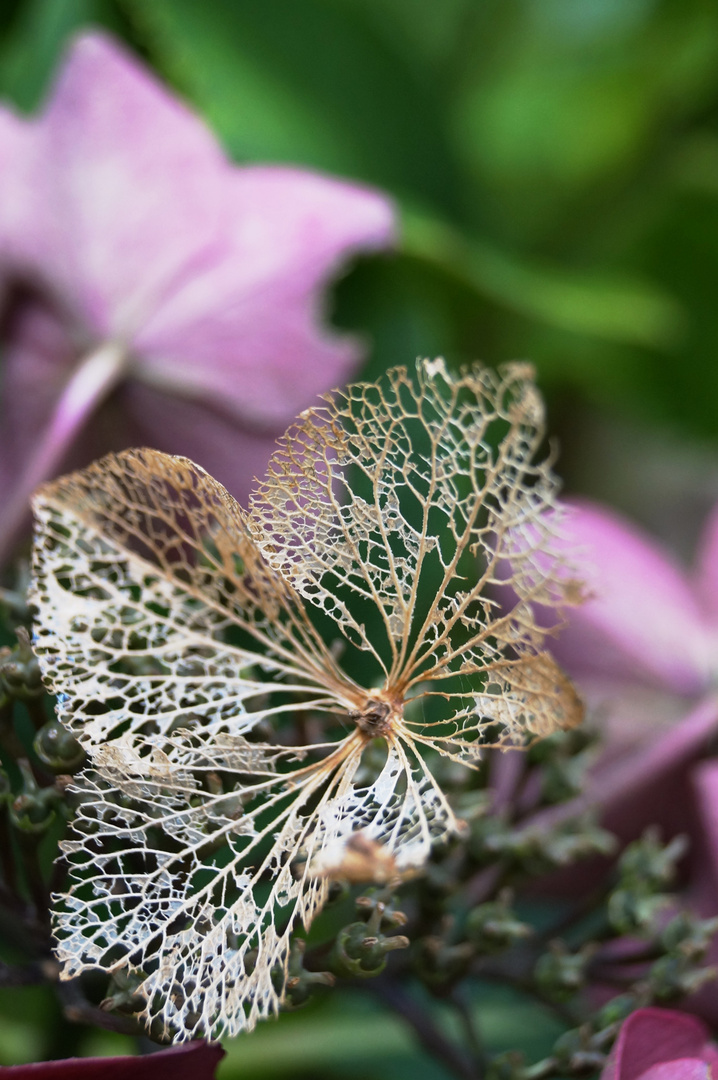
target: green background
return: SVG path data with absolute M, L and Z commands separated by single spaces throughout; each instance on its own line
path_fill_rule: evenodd
M 547 400 L 566 489 L 610 501 L 690 557 L 703 516 L 718 496 L 718 9 L 713 0 L 6 0 L 0 11 L 0 92 L 28 112 L 41 101 L 69 34 L 92 23 L 118 34 L 206 117 L 235 161 L 294 162 L 382 186 L 396 199 L 403 227 L 397 253 L 358 263 L 332 293 L 333 321 L 361 332 L 368 342 L 367 373 L 423 355 L 445 354 L 452 362 L 533 359 Z M 303 1076 L 442 1077 L 441 1069 L 416 1054 L 401 1023 L 357 994 L 337 994 L 233 1044 L 220 1077 Z M 1 991 L 0 1064 L 58 1052 L 64 1030 L 47 999 L 34 991 Z M 496 1047 L 543 1038 L 546 1026 L 523 1002 L 498 1002 L 491 993 L 479 999 Z M 75 1050 L 115 1053 L 127 1040 L 83 1031 Z

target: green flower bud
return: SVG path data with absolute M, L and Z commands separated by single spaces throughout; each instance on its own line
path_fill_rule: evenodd
M 18 645 L 13 649 L 0 649 L 0 683 L 9 696 L 23 700 L 28 700 L 43 695 L 42 677 L 38 661 L 33 652 L 28 632 L 23 626 L 17 629 Z
M 718 930 L 718 917 L 703 920 L 685 910 L 670 921 L 661 934 L 661 943 L 668 952 L 678 951 L 687 958 L 699 962 L 705 955 L 715 934 Z
M 53 787 L 39 788 L 28 762 L 22 759 L 17 762 L 23 778 L 21 791 L 10 804 L 10 819 L 15 828 L 22 833 L 38 836 L 46 831 L 55 818 L 55 808 L 60 800 L 60 793 Z
M 628 993 L 614 997 L 603 1006 L 595 1016 L 595 1026 L 599 1030 L 621 1023 L 637 1008 L 639 1003 L 634 995 Z
M 675 875 L 676 865 L 687 849 L 688 843 L 686 836 L 677 836 L 667 845 L 662 845 L 655 830 L 649 829 L 641 839 L 630 844 L 620 858 L 619 865 L 622 886 L 631 887 L 644 894 L 663 891 L 672 881 Z
M 571 953 L 561 941 L 551 942 L 548 951 L 539 958 L 534 970 L 534 977 L 541 990 L 549 997 L 557 1001 L 569 1000 L 574 994 L 584 986 L 586 979 L 586 969 L 589 961 L 597 947 L 593 944 L 586 945 L 576 953 Z
M 357 914 L 367 920 L 367 930 L 373 932 L 380 930 L 396 929 L 407 924 L 407 914 L 394 908 L 394 897 L 391 902 L 386 900 L 386 890 L 369 889 L 362 895 L 357 898 L 355 903 Z
M 45 767 L 54 773 L 61 774 L 71 774 L 77 771 L 81 766 L 85 757 L 84 751 L 76 739 L 69 731 L 56 721 L 52 720 L 43 726 L 38 732 L 33 743 L 33 747 L 38 758 Z
M 646 895 L 639 890 L 625 889 L 616 889 L 610 896 L 607 905 L 608 918 L 611 926 L 621 934 L 648 933 L 654 925 L 658 912 L 668 904 L 668 898 L 664 895 Z
M 509 897 L 506 893 L 496 901 L 487 902 L 474 908 L 468 915 L 465 930 L 466 936 L 480 953 L 488 954 L 500 952 L 509 948 L 518 941 L 532 934 L 532 927 L 516 919 L 509 907 Z
M 388 952 L 409 947 L 409 938 L 399 935 L 387 936 L 379 932 L 371 932 L 368 924 L 364 922 L 356 922 L 345 927 L 338 933 L 330 957 L 330 966 L 337 975 L 364 978 L 376 976 L 384 970 Z
M 448 984 L 453 984 L 466 975 L 476 955 L 475 945 L 468 941 L 450 944 L 440 937 L 428 936 L 420 940 L 415 963 L 419 974 L 423 982 L 435 989 L 440 989 Z
M 106 996 L 101 1002 L 99 1007 L 104 1011 L 116 1011 L 128 1014 L 134 1014 L 142 1011 L 146 1002 L 143 996 L 137 993 L 138 989 L 145 977 L 143 973 L 121 969 L 113 974 L 109 982 Z
M 285 985 L 285 997 L 283 1005 L 284 1009 L 295 1009 L 301 1007 L 309 1000 L 317 986 L 333 986 L 336 980 L 334 975 L 328 971 L 308 971 L 304 966 L 304 956 L 307 942 L 300 938 L 295 938 L 292 944 Z
M 519 1051 L 508 1051 L 495 1056 L 490 1062 L 485 1074 L 486 1080 L 523 1080 L 525 1073 L 525 1056 Z
M 662 1001 L 678 998 L 694 993 L 705 984 L 714 980 L 717 972 L 715 968 L 696 968 L 689 957 L 678 954 L 670 954 L 659 959 L 651 967 L 648 978 L 648 983 L 655 997 Z

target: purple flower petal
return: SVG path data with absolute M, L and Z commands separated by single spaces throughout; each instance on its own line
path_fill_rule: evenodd
M 685 1058 L 706 1062 L 708 1031 L 699 1020 L 678 1011 L 655 1008 L 642 1008 L 631 1014 L 623 1024 L 609 1063 L 603 1071 L 601 1080 L 640 1080 L 650 1068 L 667 1063 L 678 1063 Z M 693 1080 L 694 1073 L 685 1072 L 675 1074 L 685 1080 Z
M 706 848 L 706 854 L 709 861 L 714 895 L 714 914 L 718 909 L 718 760 L 709 760 L 693 768 L 693 778 Z
M 198 119 L 112 41 L 94 32 L 78 39 L 72 47 L 43 115 L 35 123 L 38 215 L 32 250 L 44 277 L 57 284 L 92 348 L 98 339 L 115 338 L 129 342 L 180 276 L 197 270 L 220 239 L 225 181 L 230 169 L 210 131 Z
M 713 623 L 718 625 L 718 506 L 714 507 L 705 524 L 698 551 L 695 579 L 695 590 L 699 601 Z
M 0 201 L 0 301 L 9 281 L 9 268 L 23 267 L 26 255 L 26 238 L 29 232 L 35 230 L 34 213 L 31 194 L 34 188 L 36 178 L 33 169 L 34 139 L 31 126 L 12 111 L 0 106 L 0 174 L 2 186 L 2 197 Z
M 101 1080 L 214 1080 L 216 1067 L 225 1053 L 219 1045 L 202 1042 L 194 1042 L 160 1051 L 141 1057 L 130 1057 L 71 1059 L 0 1068 L 0 1075 L 11 1080 Z
M 28 497 L 33 487 L 68 466 L 86 465 L 90 445 L 94 456 L 140 442 L 196 457 L 240 496 L 247 496 L 250 478 L 263 470 L 273 439 L 317 394 L 343 382 L 358 359 L 358 342 L 321 329 L 321 291 L 348 254 L 385 245 L 393 233 L 393 210 L 383 195 L 296 169 L 231 166 L 208 129 L 122 49 L 95 32 L 75 41 L 44 113 L 31 123 L 0 112 L 3 199 L 0 208 L 0 284 L 12 297 L 6 316 L 0 438 L 0 496 L 6 508 L 0 532 L 0 562 L 6 555 L 26 513 Z
M 358 358 L 356 344 L 321 330 L 321 289 L 349 251 L 387 245 L 392 233 L 392 213 L 385 199 L 376 193 L 299 170 L 258 166 L 234 172 L 228 186 L 225 243 L 204 266 L 168 296 L 136 339 L 135 345 L 143 357 L 142 378 L 179 392 L 208 397 L 245 419 L 281 426 L 316 395 L 347 379 Z
M 128 382 L 112 402 L 100 413 L 85 442 L 85 460 L 91 460 L 107 450 L 107 441 L 99 437 L 98 428 L 118 418 L 121 422 L 122 445 L 150 446 L 168 453 L 184 455 L 198 462 L 232 493 L 242 495 L 250 491 L 256 478 L 263 476 L 269 459 L 274 451 L 280 430 L 267 434 L 245 430 L 232 418 L 209 405 L 167 394 L 138 382 Z
M 585 564 L 588 586 L 593 598 L 571 612 L 569 624 L 554 647 L 558 659 L 579 682 L 582 675 L 649 682 L 680 694 L 697 694 L 707 685 L 710 638 L 704 616 L 684 575 L 668 553 L 652 540 L 613 512 L 586 502 L 572 503 L 572 513 L 566 524 L 567 543 L 577 549 L 581 563 Z

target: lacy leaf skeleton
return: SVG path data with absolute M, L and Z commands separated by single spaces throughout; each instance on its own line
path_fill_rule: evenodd
M 441 359 L 392 370 L 377 384 L 354 384 L 303 413 L 282 439 L 245 511 L 197 464 L 150 450 L 120 452 L 41 488 L 35 499 L 37 531 L 34 559 L 35 646 L 48 687 L 57 694 L 59 716 L 87 750 L 88 766 L 75 783 L 76 816 L 63 849 L 71 870 L 68 892 L 56 901 L 57 950 L 66 979 L 94 966 L 134 974 L 146 1004 L 143 1017 L 177 1039 L 234 1034 L 279 1010 L 292 932 L 311 923 L 358 835 L 378 848 L 399 877 L 426 862 L 432 844 L 461 828 L 431 769 L 439 754 L 474 767 L 485 744 L 513 745 L 579 722 L 582 708 L 571 685 L 546 650 L 533 605 L 562 606 L 580 591 L 555 542 L 560 516 L 553 510 L 556 484 L 548 463 L 535 461 L 543 434 L 543 408 L 528 365 L 451 373 Z M 492 588 L 510 586 L 513 602 L 500 608 Z

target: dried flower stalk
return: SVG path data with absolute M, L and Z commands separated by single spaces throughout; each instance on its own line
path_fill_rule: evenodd
M 542 435 L 542 407 L 528 366 L 515 364 L 498 374 L 478 367 L 454 377 L 438 359 L 418 363 L 415 375 L 396 368 L 378 385 L 354 385 L 303 414 L 282 440 L 246 512 L 197 464 L 149 450 L 125 451 L 40 489 L 34 504 L 38 521 L 33 602 L 38 611 L 35 645 L 48 685 L 57 695 L 59 716 L 86 748 L 91 764 L 77 785 L 78 813 L 65 848 L 73 884 L 57 902 L 58 955 L 67 979 L 90 967 L 140 972 L 147 1022 L 157 1019 L 177 1038 L 238 1033 L 279 1009 L 292 931 L 308 926 L 325 899 L 329 876 L 356 875 L 356 838 L 400 875 L 424 864 L 432 843 L 460 827 L 430 768 L 436 752 L 472 766 L 487 741 L 506 745 L 577 723 L 582 711 L 572 687 L 543 648 L 544 631 L 534 621 L 532 604 L 559 606 L 576 587 L 553 551 L 555 482 L 546 463 L 533 463 Z M 516 597 L 512 610 L 499 610 L 486 589 L 509 583 Z

